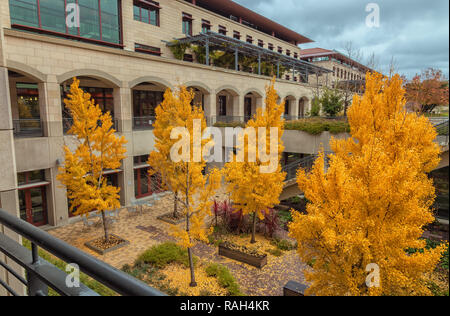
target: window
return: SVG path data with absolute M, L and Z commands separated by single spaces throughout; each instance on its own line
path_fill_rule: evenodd
M 247 43 L 253 44 L 253 40 L 252 36 L 247 35 L 246 40 Z
M 62 36 L 70 38 L 78 39 L 115 46 L 121 46 L 121 29 L 118 0 L 66 0 L 66 4 L 73 4 L 78 3 L 80 10 L 80 27 L 70 27 L 66 25 L 66 17 L 65 2 L 60 0 L 9 0 L 12 27 L 32 31 L 43 32 L 58 36 Z
M 134 117 L 153 117 L 156 115 L 155 112 L 156 107 L 163 101 L 163 92 L 157 91 L 133 90 L 133 113 Z
M 258 40 L 258 46 L 263 48 L 264 47 L 264 43 L 263 40 Z
M 294 58 L 297 59 L 298 59 L 298 53 L 296 52 L 294 52 Z
M 193 20 L 192 15 L 186 13 L 182 13 L 182 33 L 188 36 L 192 36 L 192 22 Z
M 192 54 L 184 54 L 183 59 L 183 61 L 192 62 L 194 61 L 194 58 Z
M 278 47 L 278 53 L 282 54 L 283 52 L 283 51 L 282 47 Z
M 287 56 L 291 56 L 291 51 L 290 50 L 286 50 L 286 54 Z
M 241 39 L 241 35 L 240 32 L 236 31 L 234 31 L 233 34 L 233 38 L 239 40 Z
M 161 49 L 157 47 L 149 46 L 141 44 L 136 43 L 135 46 L 135 51 L 138 52 L 144 53 L 157 56 L 161 56 Z
M 268 49 L 272 51 L 274 50 L 274 45 L 270 43 L 268 45 Z
M 211 25 L 209 21 L 207 20 L 202 19 L 202 33 L 207 33 L 210 29 L 211 31 Z
M 223 26 L 219 25 L 219 34 L 226 35 L 227 35 L 227 30 L 225 26 Z
M 135 0 L 133 10 L 134 8 L 134 20 L 150 24 L 156 26 L 160 26 L 160 8 L 159 3 L 148 0 L 143 1 L 141 0 Z

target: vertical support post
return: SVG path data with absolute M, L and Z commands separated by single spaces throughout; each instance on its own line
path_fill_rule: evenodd
M 34 272 L 28 271 L 27 272 L 27 280 L 28 284 L 27 291 L 28 296 L 48 296 L 48 286 L 40 280 Z M 32 260 L 32 264 L 36 266 L 40 266 L 40 259 L 38 253 L 38 248 L 36 244 L 32 243 L 31 246 Z
M 236 71 L 240 70 L 238 68 L 239 56 L 238 49 L 236 46 L 235 51 L 235 69 Z
M 278 60 L 277 65 L 277 78 L 280 78 L 280 63 Z
M 207 37 L 206 42 L 206 65 L 209 66 L 210 64 L 209 48 L 209 40 Z
M 261 53 L 258 53 L 258 75 L 261 75 Z
M 295 67 L 293 67 L 292 72 L 292 80 L 295 81 Z

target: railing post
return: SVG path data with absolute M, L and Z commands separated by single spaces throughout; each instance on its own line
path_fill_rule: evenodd
M 48 296 L 48 286 L 39 279 L 37 275 L 33 272 L 29 270 L 26 271 L 27 283 L 28 283 L 27 292 L 28 296 Z M 36 267 L 40 265 L 40 261 L 38 253 L 38 246 L 33 243 L 31 244 L 32 250 L 32 265 Z
M 206 65 L 209 66 L 210 64 L 209 47 L 209 40 L 210 39 L 206 38 Z

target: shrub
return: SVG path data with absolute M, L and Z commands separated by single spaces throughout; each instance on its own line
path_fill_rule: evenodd
M 280 228 L 280 224 L 279 220 L 278 213 L 277 211 L 273 209 L 269 209 L 269 210 L 264 212 L 264 218 L 263 222 L 265 234 L 269 236 L 270 237 L 272 237 L 275 231 Z
M 182 264 L 187 267 L 189 267 L 188 253 L 186 249 L 183 249 L 179 246 L 172 242 L 168 242 L 158 245 L 154 246 L 140 255 L 136 261 L 135 265 L 138 266 L 144 264 L 149 264 L 161 269 L 171 263 L 177 263 Z M 198 260 L 198 258 L 194 256 L 194 265 Z
M 343 120 L 334 119 L 312 118 L 307 119 L 303 119 L 295 121 L 285 122 L 285 130 L 297 130 L 301 131 L 306 132 L 313 135 L 318 135 L 323 132 L 328 131 L 333 134 L 344 133 L 350 132 L 350 127 L 347 121 Z
M 227 289 L 229 296 L 241 296 L 243 295 L 239 288 L 239 286 L 227 267 L 215 263 L 211 263 L 205 270 L 208 276 L 217 278 L 219 285 L 226 289 Z
M 312 101 L 311 106 L 311 110 L 310 115 L 314 117 L 316 117 L 320 115 L 321 107 L 320 103 L 320 99 L 316 98 L 315 97 Z
M 290 251 L 295 249 L 296 247 L 297 246 L 293 243 L 287 240 L 283 239 L 279 240 L 280 239 L 274 239 L 272 242 L 272 244 L 278 248 L 279 250 L 286 251 Z
M 274 256 L 279 257 L 283 254 L 281 250 L 277 248 L 273 249 L 270 249 L 266 251 Z

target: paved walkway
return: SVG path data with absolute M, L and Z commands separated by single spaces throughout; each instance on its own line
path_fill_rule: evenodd
M 120 213 L 119 221 L 111 226 L 111 232 L 129 241 L 131 245 L 104 255 L 99 255 L 85 247 L 83 243 L 102 236 L 104 230 L 100 224 L 88 229 L 80 222 L 52 230 L 49 233 L 119 269 L 126 264 L 133 264 L 138 255 L 152 246 L 164 242 L 173 240 L 169 233 L 170 225 L 158 220 L 157 217 L 170 211 L 173 207 L 173 200 L 172 196 L 165 196 L 151 208 L 144 208 L 144 214 L 130 217 L 125 209 Z M 220 263 L 226 265 L 239 282 L 242 291 L 248 295 L 271 296 L 282 295 L 282 288 L 288 281 L 292 280 L 303 283 L 304 279 L 302 271 L 308 267 L 300 261 L 295 251 L 288 252 L 282 257 L 269 256 L 268 265 L 261 270 L 217 255 L 217 248 L 200 242 L 193 250 L 194 254 L 204 260 Z

